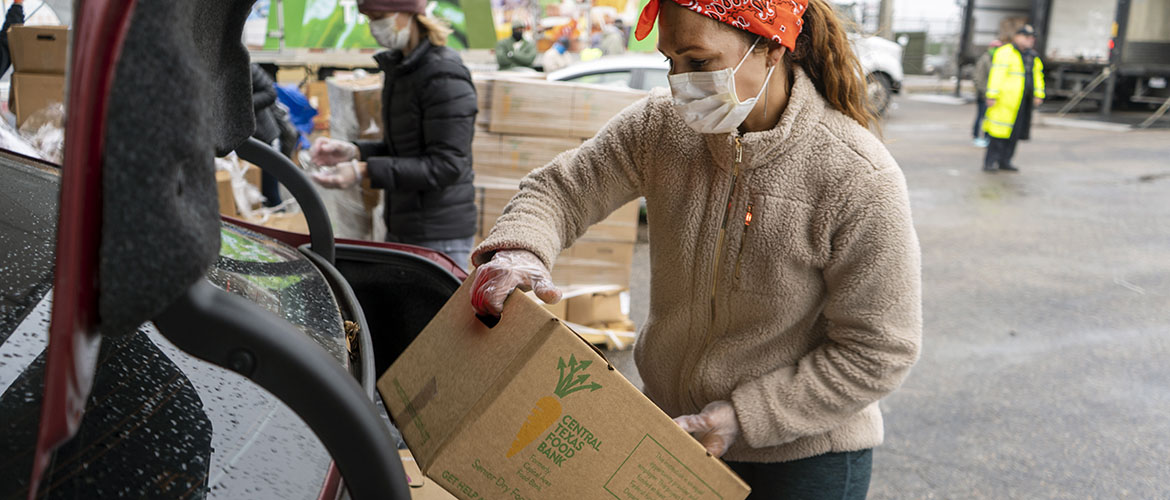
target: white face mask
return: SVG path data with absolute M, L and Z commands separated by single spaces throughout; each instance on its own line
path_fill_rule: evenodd
M 400 13 L 395 13 L 386 17 L 376 20 L 369 21 L 370 32 L 379 45 L 389 49 L 403 50 L 409 44 L 411 32 L 410 23 L 401 30 L 397 29 L 397 18 Z
M 680 114 L 688 125 L 698 132 L 711 134 L 732 132 L 745 120 L 766 88 L 775 66 L 769 69 L 764 83 L 756 96 L 741 102 L 736 95 L 734 75 L 752 52 L 759 39 L 757 39 L 734 69 L 728 68 L 716 71 L 697 72 L 669 75 L 668 79 L 671 88 L 675 110 Z

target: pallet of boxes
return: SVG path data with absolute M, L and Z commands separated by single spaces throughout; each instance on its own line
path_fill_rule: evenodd
M 624 108 L 645 96 L 644 92 L 612 87 L 547 81 L 488 74 L 475 77 L 479 108 L 473 150 L 478 216 L 477 243 L 486 237 L 509 201 L 518 192 L 520 179 L 533 170 L 547 164 L 558 154 L 578 147 Z M 612 349 L 627 349 L 634 341 L 634 326 L 628 318 L 628 292 L 639 214 L 639 201 L 634 201 L 622 207 L 594 226 L 559 256 L 552 270 L 553 281 L 563 290 L 565 299 L 547 309 L 573 326 L 575 331 L 591 342 Z

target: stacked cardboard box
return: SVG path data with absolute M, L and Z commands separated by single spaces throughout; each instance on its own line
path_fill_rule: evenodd
M 352 75 L 338 75 L 326 80 L 328 101 L 330 108 L 330 136 L 336 139 L 352 141 L 357 140 L 381 140 L 383 128 L 381 110 L 382 75 L 372 75 L 360 77 Z
M 365 76 L 349 73 L 341 73 L 327 79 L 325 83 L 327 89 L 324 101 L 328 108 L 329 137 L 345 141 L 371 140 L 383 141 L 382 102 L 383 75 L 378 74 Z M 335 237 L 368 240 L 375 238 L 376 226 L 374 212 L 381 199 L 381 192 L 370 187 L 368 179 L 359 187 L 342 190 L 318 188 L 331 217 Z M 318 99 L 319 106 L 323 99 Z
M 12 80 L 12 90 L 14 106 L 18 127 L 24 123 L 30 116 L 54 103 L 65 103 L 65 94 L 67 57 L 69 30 L 64 26 L 15 26 L 10 29 L 8 34 L 14 69 Z
M 479 214 L 477 239 L 485 238 L 519 188 L 520 179 L 533 170 L 545 166 L 560 154 L 578 147 L 622 110 L 644 96 L 644 92 L 608 87 L 495 75 L 477 75 L 475 81 L 480 108 L 473 144 L 473 153 Z M 567 322 L 591 327 L 577 330 L 589 341 L 621 349 L 631 344 L 633 328 L 618 300 L 628 286 L 637 231 L 639 204 L 633 202 L 618 209 L 606 219 L 596 224 L 559 256 L 552 271 L 554 280 L 567 294 L 566 300 L 548 309 Z
M 329 129 L 331 112 L 328 91 L 328 84 L 324 81 L 308 81 L 304 87 L 304 91 L 308 99 L 311 106 L 319 112 L 314 118 L 314 130 L 326 131 Z

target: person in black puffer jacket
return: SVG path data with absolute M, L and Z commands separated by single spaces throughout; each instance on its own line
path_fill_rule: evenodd
M 268 145 L 273 145 L 281 135 L 281 130 L 274 113 L 277 103 L 278 96 L 271 78 L 259 64 L 253 63 L 250 66 L 251 71 L 253 98 L 253 110 L 255 115 L 256 127 L 253 137 Z M 262 172 L 261 190 L 265 200 L 265 206 L 272 207 L 280 204 L 280 198 L 279 183 L 274 176 L 266 172 Z
M 467 266 L 476 228 L 471 146 L 477 109 L 476 96 L 470 73 L 456 52 L 445 46 L 449 29 L 424 13 L 425 0 L 363 0 L 358 2 L 359 10 L 370 18 L 370 31 L 379 44 L 389 49 L 373 56 L 384 74 L 383 111 L 384 141 L 347 142 L 324 138 L 317 139 L 310 150 L 312 160 L 318 164 L 337 168 L 314 175 L 314 180 L 326 188 L 348 188 L 368 178 L 371 186 L 386 190 L 385 217 L 389 241 L 425 246 L 446 253 L 461 265 Z

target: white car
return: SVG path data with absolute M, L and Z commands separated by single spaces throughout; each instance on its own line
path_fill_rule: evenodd
M 649 90 L 656 87 L 669 88 L 668 79 L 669 65 L 661 55 L 625 55 L 621 56 L 607 57 L 591 61 L 575 64 L 549 74 L 547 79 L 551 81 L 564 81 L 616 86 L 641 90 Z
M 655 87 L 669 88 L 668 80 L 669 64 L 660 55 L 626 55 L 605 58 L 573 65 L 549 74 L 547 79 L 551 81 L 565 81 L 618 86 L 646 91 Z M 896 43 L 882 38 L 851 35 L 850 39 L 869 81 L 868 92 L 875 109 L 882 115 L 886 110 L 894 93 L 899 93 L 904 75 L 902 65 L 902 47 Z

